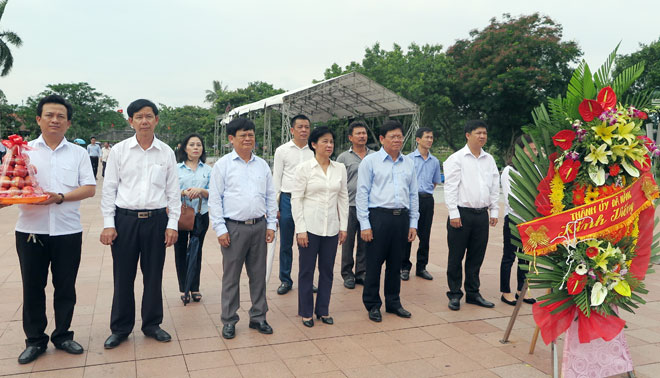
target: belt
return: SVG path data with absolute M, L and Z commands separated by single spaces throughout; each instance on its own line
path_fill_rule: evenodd
M 135 210 L 125 209 L 117 207 L 116 210 L 116 214 L 120 214 L 130 216 L 134 216 L 138 218 L 143 219 L 149 218 L 157 215 L 166 213 L 166 208 L 163 208 L 151 210 Z
M 480 208 L 474 208 L 464 207 L 458 206 L 458 209 L 476 214 L 480 214 L 485 213 L 488 211 L 488 207 Z
M 432 194 L 419 192 L 418 194 L 419 198 L 433 198 L 433 195 Z
M 408 209 L 404 208 L 394 209 L 377 207 L 375 208 L 369 208 L 370 211 L 374 211 L 382 213 L 385 213 L 389 215 L 399 216 L 400 215 L 407 215 L 408 213 Z
M 237 224 L 252 225 L 256 224 L 264 220 L 265 219 L 262 215 L 262 217 L 247 220 L 243 221 L 235 220 L 228 218 L 224 218 L 226 222 L 237 223 Z

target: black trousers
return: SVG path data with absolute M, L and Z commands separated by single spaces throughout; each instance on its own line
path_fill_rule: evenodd
M 470 299 L 479 294 L 480 281 L 479 276 L 480 269 L 484 259 L 489 233 L 489 216 L 487 210 L 480 211 L 472 209 L 458 207 L 462 224 L 461 228 L 455 228 L 450 225 L 448 217 L 447 223 L 448 237 L 448 260 L 447 275 L 449 290 L 446 295 L 450 298 L 460 298 L 464 295 L 461 289 L 463 278 L 463 270 L 462 261 L 465 256 L 465 281 L 464 285 L 466 294 Z
M 511 227 L 513 226 L 510 222 L 508 215 L 504 217 L 503 232 L 503 253 L 500 268 L 500 291 L 503 293 L 511 293 L 510 284 L 510 277 L 512 265 L 516 259 L 515 253 L 518 249 L 512 243 L 513 239 L 520 240 L 513 237 L 511 233 Z M 517 272 L 517 291 L 521 291 L 525 281 L 526 275 L 525 271 L 522 270 L 520 266 L 520 261 L 518 261 Z
M 149 218 L 139 218 L 135 215 L 125 215 L 117 212 L 115 216 L 115 224 L 117 236 L 112 245 L 114 289 L 110 327 L 113 334 L 127 335 L 132 332 L 135 322 L 135 307 L 134 282 L 136 277 L 138 260 L 142 271 L 144 288 L 142 298 L 141 312 L 143 332 L 154 332 L 162 322 L 163 316 L 162 289 L 162 275 L 165 258 L 165 232 L 168 219 L 167 215 L 164 211 Z
M 102 163 L 102 177 L 104 177 L 105 173 L 105 171 L 107 163 L 108 162 L 104 161 Z
M 49 336 L 44 333 L 47 325 L 45 288 L 47 283 L 49 265 L 51 270 L 54 289 L 53 303 L 55 318 L 55 328 L 50 339 L 56 346 L 64 341 L 73 339 L 74 332 L 69 330 L 73 316 L 76 299 L 75 284 L 81 256 L 82 232 L 58 236 L 51 236 L 43 234 L 31 234 L 19 232 L 15 232 L 16 246 L 20 265 L 23 287 L 23 328 L 27 337 L 25 346 L 48 346 Z
M 91 163 L 93 172 L 95 177 L 97 176 L 98 168 L 99 157 L 97 156 L 90 156 Z
M 178 231 L 178 237 L 177 241 L 174 245 L 175 257 L 175 263 L 180 292 L 185 292 L 185 284 L 188 266 L 187 261 L 187 252 L 189 240 L 191 233 L 190 231 Z M 197 268 L 191 284 L 190 291 L 195 292 L 199 292 L 203 245 L 205 236 L 209 226 L 209 213 L 207 213 L 202 215 L 202 229 L 199 238 L 200 242 L 197 260 Z
M 357 277 L 360 278 L 364 278 L 366 267 L 366 244 L 360 236 L 360 225 L 356 215 L 356 206 L 349 206 L 349 212 L 346 241 L 342 245 L 341 275 L 344 280 Z M 355 252 L 355 261 L 353 258 L 353 254 L 356 237 L 357 239 L 357 248 Z
M 376 208 L 369 208 L 369 215 L 373 236 L 373 240 L 367 244 L 367 261 L 365 283 L 363 293 L 363 302 L 367 310 L 381 307 L 382 301 L 379 293 L 382 264 L 386 263 L 384 283 L 385 307 L 390 310 L 395 310 L 401 307 L 400 298 L 400 275 L 402 252 L 406 246 L 409 227 L 409 215 L 407 211 L 403 211 L 400 215 L 393 215 L 391 211 L 382 211 Z
M 335 261 L 338 243 L 338 235 L 330 236 L 319 236 L 308 232 L 308 247 L 298 247 L 299 251 L 299 272 L 298 276 L 299 288 L 298 294 L 299 300 L 298 315 L 307 318 L 311 318 L 314 312 L 317 316 L 328 316 L 333 278 L 333 269 Z M 313 280 L 317 257 L 319 274 L 318 285 L 318 290 L 316 298 L 316 304 L 314 304 L 313 287 Z
M 419 239 L 419 244 L 417 254 L 416 271 L 418 272 L 426 269 L 429 257 L 429 248 L 430 234 L 434 212 L 434 200 L 432 194 L 423 193 L 419 193 L 419 210 L 420 216 L 418 222 L 417 235 Z M 412 263 L 410 260 L 412 243 L 408 243 L 403 258 L 401 270 L 405 270 L 410 271 L 412 267 Z

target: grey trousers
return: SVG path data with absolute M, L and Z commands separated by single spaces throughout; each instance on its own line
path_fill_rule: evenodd
M 267 245 L 265 240 L 266 236 L 266 221 L 264 220 L 252 225 L 248 225 L 231 222 L 226 223 L 230 238 L 230 244 L 228 248 L 221 247 L 223 258 L 223 271 L 221 301 L 222 312 L 221 317 L 223 324 L 235 324 L 240 320 L 237 311 L 240 306 L 240 277 L 244 263 L 249 279 L 249 288 L 252 305 L 249 311 L 250 321 L 259 322 L 265 320 L 268 309 L 266 298 L 266 284 L 265 280 L 266 272 Z

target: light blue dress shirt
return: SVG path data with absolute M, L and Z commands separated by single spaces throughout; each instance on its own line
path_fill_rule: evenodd
M 359 167 L 356 198 L 356 214 L 362 230 L 371 229 L 369 218 L 369 209 L 379 207 L 393 209 L 405 208 L 409 210 L 410 228 L 417 228 L 419 216 L 418 189 L 414 163 L 410 158 L 400 154 L 394 162 L 382 147 L 378 152 L 365 157 Z
M 183 162 L 178 164 L 178 172 L 180 188 L 182 190 L 190 188 L 196 188 L 209 189 L 210 176 L 212 168 L 208 165 L 200 161 L 199 162 L 197 169 L 194 171 Z M 208 211 L 208 199 L 202 197 L 198 199 L 192 200 L 187 197 L 183 197 L 187 206 L 194 208 L 196 212 L 200 201 L 202 201 L 200 214 L 206 214 Z
M 407 155 L 409 157 L 413 160 L 417 177 L 419 192 L 422 193 L 433 194 L 434 190 L 434 184 L 441 184 L 441 179 L 440 164 L 438 159 L 429 152 L 426 161 L 417 148 L 415 151 Z
M 226 227 L 225 218 L 242 221 L 259 218 L 265 215 L 268 229 L 276 230 L 277 214 L 276 192 L 274 188 L 272 175 L 268 164 L 262 159 L 252 154 L 251 159 L 247 162 L 240 158 L 236 152 L 232 151 L 216 162 L 212 170 L 209 188 L 209 208 L 211 225 L 219 237 L 228 232 Z

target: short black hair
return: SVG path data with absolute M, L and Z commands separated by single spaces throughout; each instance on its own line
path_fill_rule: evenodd
M 71 104 L 61 96 L 56 94 L 52 94 L 45 97 L 40 100 L 37 106 L 37 115 L 41 117 L 44 105 L 50 103 L 63 105 L 67 110 L 67 120 L 72 120 L 73 109 Z
M 196 137 L 201 141 L 202 145 L 202 153 L 199 159 L 201 162 L 205 163 L 206 159 L 206 154 L 204 141 L 201 135 L 197 133 L 191 133 L 185 137 L 181 143 L 182 148 L 176 149 L 177 161 L 180 162 L 184 162 L 188 160 L 187 152 L 185 150 L 188 143 L 191 138 Z
M 476 129 L 479 128 L 484 128 L 488 131 L 488 127 L 484 120 L 468 120 L 465 124 L 464 128 L 464 132 L 466 133 L 470 133 Z
M 424 133 L 431 132 L 433 135 L 433 131 L 431 128 L 427 127 L 421 127 L 416 131 L 415 138 L 422 138 L 424 135 Z
M 349 124 L 348 133 L 348 135 L 352 135 L 355 128 L 364 128 L 366 132 L 367 128 L 367 127 L 365 123 L 361 121 L 354 121 Z
M 296 121 L 299 120 L 307 120 L 310 124 L 311 126 L 311 121 L 310 120 L 306 115 L 302 114 L 299 114 L 295 116 L 290 120 L 290 126 L 293 127 Z
M 331 134 L 333 138 L 333 142 L 336 138 L 334 132 L 329 128 L 326 126 L 322 126 L 315 128 L 310 134 L 308 141 L 308 145 L 310 149 L 315 153 L 315 149 L 312 147 L 312 143 L 318 143 L 318 141 L 322 136 L 327 134 Z
M 227 134 L 232 136 L 236 136 L 237 131 L 241 130 L 246 131 L 251 130 L 255 130 L 255 124 L 250 120 L 244 117 L 240 117 L 230 121 L 226 128 L 227 130 Z
M 525 148 L 525 141 L 529 144 L 533 143 L 533 140 L 531 136 L 527 134 L 523 134 L 519 136 L 518 136 L 514 143 L 520 147 L 521 148 Z M 524 142 L 523 140 L 524 138 Z
M 150 100 L 144 99 L 139 99 L 134 101 L 128 106 L 127 111 L 128 117 L 132 118 L 135 112 L 139 111 L 145 107 L 150 107 L 153 111 L 154 115 L 158 116 L 158 109 L 156 105 L 152 102 Z
M 90 139 L 98 139 L 94 136 L 91 136 Z
M 400 129 L 403 134 L 403 126 L 399 121 L 395 120 L 387 120 L 389 121 L 384 122 L 380 129 L 379 135 L 385 137 L 387 133 L 388 132 L 396 129 Z

